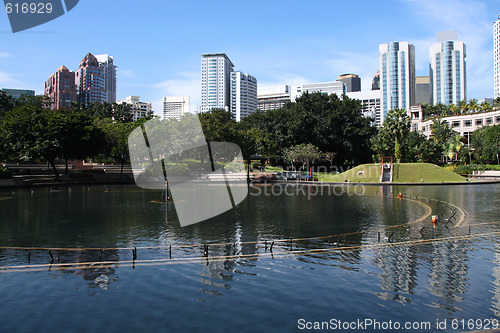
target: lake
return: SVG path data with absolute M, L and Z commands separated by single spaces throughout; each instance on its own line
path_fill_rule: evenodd
M 418 331 L 464 331 L 491 328 L 500 317 L 500 185 L 386 186 L 321 186 L 277 184 L 250 188 L 250 195 L 234 209 L 204 222 L 180 228 L 173 203 L 161 202 L 161 192 L 143 190 L 135 186 L 85 186 L 0 190 L 0 306 L 1 332 L 137 332 L 287 332 L 319 327 L 347 331 L 395 329 L 409 324 Z M 432 215 L 438 216 L 437 224 L 432 223 Z

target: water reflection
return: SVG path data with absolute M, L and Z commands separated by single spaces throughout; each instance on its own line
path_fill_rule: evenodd
M 52 296 L 58 303 L 57 291 L 77 289 L 84 285 L 91 295 L 106 290 L 111 300 L 132 303 L 143 302 L 162 309 L 166 313 L 156 313 L 154 318 L 175 317 L 178 303 L 195 318 L 199 309 L 191 304 L 200 299 L 231 318 L 242 312 L 265 316 L 284 304 L 293 304 L 282 320 L 296 321 L 297 313 L 330 315 L 333 310 L 339 319 L 377 314 L 380 321 L 395 316 L 414 319 L 422 313 L 429 317 L 437 316 L 462 317 L 473 311 L 500 317 L 500 248 L 496 236 L 492 236 L 493 243 L 483 248 L 478 247 L 484 239 L 456 240 L 424 244 L 399 244 L 404 241 L 415 241 L 463 234 L 462 229 L 458 230 L 442 226 L 432 229 L 429 222 L 397 226 L 422 217 L 426 212 L 425 203 L 442 217 L 450 216 L 450 208 L 434 202 L 417 203 L 393 198 L 389 194 L 401 192 L 453 201 L 472 211 L 471 221 L 486 222 L 496 220 L 500 214 L 499 205 L 482 209 L 487 199 L 498 198 L 498 187 L 455 187 L 369 188 L 366 196 L 333 195 L 313 196 L 309 185 L 302 191 L 288 191 L 291 195 L 267 196 L 252 195 L 235 209 L 203 223 L 183 228 L 179 226 L 173 204 L 157 203 L 162 193 L 145 191 L 132 187 L 126 189 L 110 186 L 107 190 L 103 187 L 77 188 L 56 192 L 36 190 L 32 196 L 29 191 L 17 190 L 14 198 L 0 201 L 0 244 L 5 246 L 60 247 L 93 247 L 97 250 L 53 252 L 55 259 L 50 272 L 28 273 L 0 273 L 0 286 L 15 286 L 1 289 L 2 298 L 15 299 L 18 293 L 37 290 L 37 281 L 48 277 L 56 279 L 58 283 L 42 282 L 48 289 L 39 291 L 39 297 L 23 295 L 31 304 Z M 172 245 L 172 259 L 203 257 L 203 244 L 209 244 L 209 258 L 170 265 L 146 266 L 140 260 L 169 259 L 169 245 Z M 0 266 L 27 264 L 27 251 L 0 249 Z M 291 254 L 277 254 L 291 250 L 288 241 L 274 243 L 274 257 L 269 255 L 271 240 L 293 239 L 293 250 L 333 249 L 325 253 Z M 31 264 L 48 264 L 51 259 L 47 251 L 31 250 Z M 96 262 L 86 268 L 55 270 L 58 262 Z M 124 262 L 132 259 L 131 249 L 116 249 L 137 246 L 139 252 L 135 270 Z M 131 310 L 124 315 L 145 321 L 153 319 L 148 313 L 135 313 Z M 339 247 L 357 247 L 340 251 L 334 244 L 344 232 L 348 234 Z M 474 280 L 475 269 L 484 271 L 487 282 Z M 272 309 L 261 299 L 269 295 L 276 302 Z M 328 235 L 337 235 L 329 239 L 296 239 Z M 393 245 L 382 245 L 394 230 Z M 19 288 L 17 279 L 31 282 Z M 231 302 L 236 297 L 240 301 L 236 310 Z M 429 227 L 423 235 L 418 231 L 425 225 Z M 61 313 L 69 317 L 70 313 L 61 308 Z M 99 247 L 115 249 L 99 252 Z M 311 298 L 319 306 L 311 308 Z M 119 287 L 121 294 L 110 292 Z M 174 305 L 165 305 L 166 298 Z M 483 232 L 478 226 L 473 232 Z M 84 298 L 78 301 L 93 303 Z M 192 244 L 196 247 L 178 247 Z
M 492 276 L 493 274 L 493 287 L 492 294 L 493 292 L 492 302 L 493 312 L 496 317 L 500 317 L 500 244 L 496 243 L 495 246 L 495 255 L 493 271 Z

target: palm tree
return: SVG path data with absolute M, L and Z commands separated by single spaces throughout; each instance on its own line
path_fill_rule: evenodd
M 493 107 L 496 108 L 500 108 L 500 97 L 497 97 L 493 102 Z
M 458 104 L 460 108 L 462 114 L 463 114 L 467 113 L 468 109 L 468 104 L 465 100 L 461 100 Z
M 473 113 L 477 112 L 478 108 L 479 110 L 479 105 L 476 103 L 478 102 L 477 99 L 471 99 L 469 102 L 469 111 L 471 111 Z
M 480 107 L 483 112 L 488 112 L 493 110 L 491 109 L 493 109 L 491 104 L 485 101 L 486 102 L 481 103 Z

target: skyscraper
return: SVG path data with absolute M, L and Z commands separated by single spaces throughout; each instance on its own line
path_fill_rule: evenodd
M 81 61 L 75 75 L 75 80 L 77 95 L 77 102 L 83 107 L 87 107 L 93 102 L 101 103 L 106 101 L 106 93 L 104 89 L 104 83 L 103 72 L 96 57 L 89 52 Z
M 257 111 L 257 82 L 256 78 L 248 74 L 245 74 L 239 71 L 231 72 L 231 111 L 235 120 L 239 122 L 243 118 Z
M 163 119 L 180 119 L 184 113 L 190 113 L 190 96 L 163 96 Z
M 59 109 L 66 108 L 70 108 L 72 103 L 76 101 L 76 93 L 75 76 L 75 72 L 68 70 L 65 66 L 61 66 L 55 73 L 53 73 L 45 83 L 44 88 L 44 94 L 50 98 L 50 108 L 54 110 Z
M 104 82 L 104 89 L 106 93 L 106 102 L 111 103 L 116 103 L 116 78 L 117 76 L 116 67 L 113 62 L 114 60 L 113 56 L 109 56 L 108 54 L 103 54 L 101 55 L 97 55 L 95 56 L 98 61 L 100 66 L 102 70 Z
M 201 70 L 202 82 L 201 112 L 209 111 L 214 108 L 223 108 L 229 111 L 231 104 L 231 75 L 234 65 L 225 53 L 214 53 L 212 54 L 202 54 Z
M 447 105 L 452 104 L 456 105 L 462 100 L 466 101 L 467 96 L 466 91 L 466 64 L 465 59 L 466 55 L 465 50 L 465 44 L 460 41 L 447 40 L 432 45 L 430 49 L 430 71 L 431 93 L 431 98 L 433 106 L 439 103 Z
M 345 86 L 345 91 L 346 93 L 351 92 L 356 92 L 361 91 L 361 79 L 358 75 L 354 74 L 343 74 L 338 77 L 337 81 L 338 81 L 342 82 Z
M 409 107 L 415 103 L 415 47 L 408 42 L 392 42 L 379 45 L 380 75 L 381 109 L 381 121 L 383 124 L 387 112 L 396 108 L 409 109 Z
M 499 15 L 497 20 L 494 24 L 494 94 L 495 98 L 496 98 L 500 97 L 500 15 Z

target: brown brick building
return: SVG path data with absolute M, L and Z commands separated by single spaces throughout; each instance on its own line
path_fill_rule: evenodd
M 59 109 L 70 108 L 72 103 L 76 102 L 76 95 L 75 72 L 69 71 L 65 66 L 61 66 L 56 72 L 49 77 L 45 84 L 44 94 L 50 97 L 50 108 L 54 110 Z

